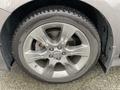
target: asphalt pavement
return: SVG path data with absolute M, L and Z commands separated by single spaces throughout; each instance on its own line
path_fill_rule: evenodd
M 109 72 L 105 74 L 102 70 L 99 64 L 95 65 L 89 72 L 82 77 L 77 80 L 74 81 L 69 83 L 59 84 L 50 84 L 36 80 L 32 78 L 27 74 L 20 69 L 17 64 L 13 64 L 15 65 L 13 66 L 11 71 L 9 72 L 4 71 L 0 71 L 0 90 L 120 90 L 120 67 L 116 67 L 111 69 L 110 70 Z

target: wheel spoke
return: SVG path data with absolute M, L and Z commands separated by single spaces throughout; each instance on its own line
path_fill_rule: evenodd
M 55 64 L 57 64 L 52 60 L 50 60 L 49 63 L 45 68 L 42 74 L 44 77 L 51 78 L 53 76 Z
M 31 48 L 31 44 L 33 40 L 32 41 L 32 37 L 31 37 L 27 38 L 27 39 L 24 44 L 23 50 L 25 51 L 23 52 L 29 51 Z
M 39 27 L 37 28 L 30 34 L 32 37 L 34 39 L 44 44 L 44 45 L 48 44 L 49 40 L 45 32 L 42 28 L 43 27 Z
M 86 57 L 88 57 L 90 52 L 90 48 L 89 45 L 81 45 L 77 46 L 70 46 L 67 51 L 67 53 L 69 56 L 74 55 L 78 55 Z
M 74 27 L 73 29 L 72 25 L 71 27 L 66 24 L 64 24 L 63 27 L 61 35 L 61 42 L 65 44 L 66 44 L 69 39 L 73 36 L 76 31 Z
M 71 75 L 74 73 L 77 73 L 78 71 L 74 64 L 69 61 L 65 56 L 64 58 L 64 63 L 63 63 L 65 67 L 68 74 Z
M 29 63 L 31 63 L 37 60 L 42 59 L 46 59 L 48 55 L 47 52 L 34 51 L 30 50 L 26 52 L 25 51 L 25 55 L 24 53 L 26 61 Z

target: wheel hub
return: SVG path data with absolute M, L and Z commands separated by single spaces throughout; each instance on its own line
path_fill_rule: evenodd
M 60 51 L 54 51 L 53 54 L 53 58 L 59 60 L 62 58 L 62 52 Z
M 52 46 L 55 48 L 51 48 L 49 49 L 50 53 L 49 57 L 52 58 L 53 58 L 58 61 L 59 59 L 59 62 L 64 54 L 65 56 L 65 51 L 63 54 L 63 50 L 61 46 L 56 46 L 58 47 L 54 46 L 56 47 Z

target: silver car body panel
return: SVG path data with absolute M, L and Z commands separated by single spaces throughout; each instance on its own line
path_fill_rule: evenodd
M 119 26 L 120 22 L 120 5 L 119 7 L 120 3 L 120 0 L 80 0 L 92 6 L 97 9 L 97 10 L 103 14 L 108 21 L 112 29 L 113 37 L 113 50 L 111 58 L 110 58 L 104 63 L 105 67 L 109 69 L 110 67 L 115 66 L 119 66 L 120 64 L 119 53 L 120 55 L 120 47 L 119 49 L 120 45 L 119 39 L 120 37 L 120 24 Z M 27 3 L 33 1 L 31 0 L 0 0 L 0 16 L 3 18 L 0 18 L 0 30 L 2 30 L 3 25 L 11 13 L 21 6 Z M 0 53 L 0 63 L 3 63 L 1 64 L 0 65 L 4 65 L 1 67 L 5 66 L 3 67 L 7 66 L 5 64 L 5 62 L 2 56 L 5 56 L 1 54 L 3 53 Z

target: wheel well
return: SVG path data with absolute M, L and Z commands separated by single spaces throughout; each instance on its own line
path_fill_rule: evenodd
M 29 14 L 35 10 L 39 8 L 44 7 L 50 5 L 62 5 L 76 9 L 80 11 L 86 15 L 93 23 L 96 27 L 100 36 L 102 49 L 101 50 L 101 55 L 102 59 L 104 56 L 106 59 L 107 60 L 111 55 L 112 51 L 111 47 L 112 49 L 113 40 L 112 31 L 110 26 L 108 22 L 105 18 L 98 10 L 91 6 L 81 1 L 77 0 L 37 0 L 39 1 L 35 0 L 30 2 L 26 4 L 25 4 L 14 11 L 9 17 L 5 23 L 1 32 L 1 40 L 3 47 L 3 53 L 8 55 L 5 55 L 9 57 L 7 58 L 12 60 L 11 48 L 12 42 L 12 38 L 17 27 L 22 20 Z

